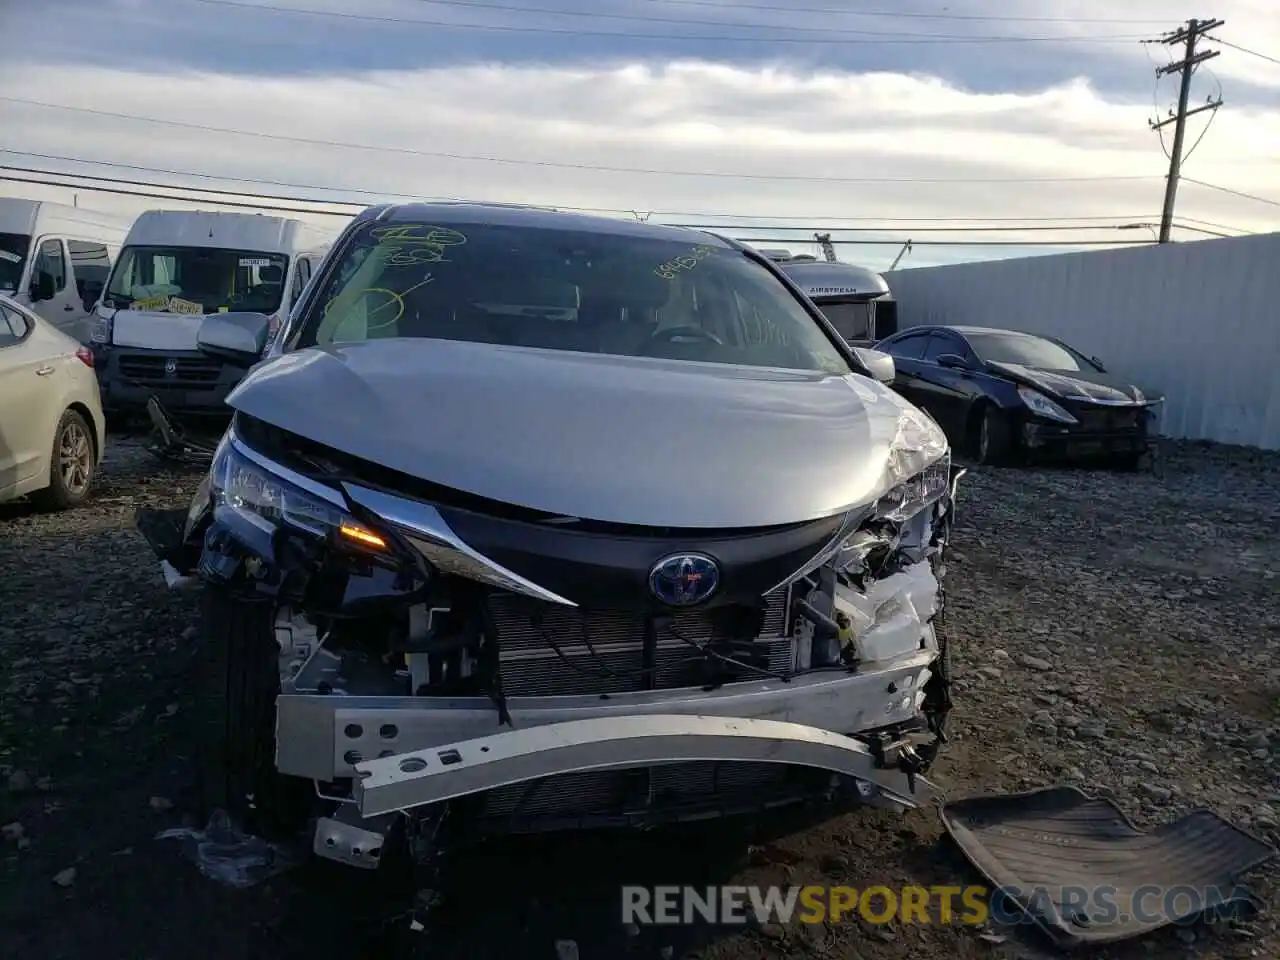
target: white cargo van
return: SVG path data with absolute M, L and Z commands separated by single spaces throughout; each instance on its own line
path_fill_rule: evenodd
M 85 342 L 88 335 L 94 308 L 130 226 L 130 219 L 77 207 L 27 199 L 0 197 L 0 293 L 10 296 L 65 333 Z
M 173 414 L 224 413 L 223 400 L 245 371 L 218 363 L 197 350 L 197 334 L 203 317 L 211 313 L 249 311 L 270 315 L 275 334 L 326 252 L 334 234 L 294 219 L 250 213 L 155 210 L 141 214 L 132 226 L 97 310 L 97 323 L 90 338 L 108 411 L 141 413 L 152 395 Z

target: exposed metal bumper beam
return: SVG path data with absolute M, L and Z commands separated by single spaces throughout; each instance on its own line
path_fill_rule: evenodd
M 862 780 L 906 806 L 915 806 L 937 793 L 932 784 L 916 776 L 914 793 L 901 771 L 878 768 L 870 750 L 860 742 L 830 731 L 782 721 L 682 715 L 631 715 L 547 724 L 390 756 L 357 764 L 354 797 L 364 817 L 417 807 L 556 774 L 629 768 L 684 761 L 716 761 L 772 762 L 817 768 Z

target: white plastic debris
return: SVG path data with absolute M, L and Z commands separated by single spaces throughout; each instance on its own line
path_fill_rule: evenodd
M 841 585 L 837 585 L 835 610 L 850 617 L 858 657 L 866 662 L 890 659 L 920 648 L 922 639 L 931 631 L 928 622 L 937 610 L 938 584 L 928 562 L 920 562 L 881 580 L 871 582 L 866 593 Z
M 157 840 L 182 839 L 184 855 L 195 863 L 202 874 L 222 884 L 235 888 L 251 887 L 292 867 L 295 862 L 284 848 L 243 832 L 234 826 L 225 810 L 214 810 L 204 831 L 185 827 L 168 829 L 156 835 Z

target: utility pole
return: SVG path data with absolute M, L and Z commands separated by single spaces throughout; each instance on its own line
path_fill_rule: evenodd
M 1221 19 L 1201 20 L 1192 18 L 1184 27 L 1163 37 L 1160 42 L 1168 45 L 1185 44 L 1184 59 L 1156 68 L 1156 77 L 1179 72 L 1181 81 L 1177 112 L 1159 122 L 1151 121 L 1151 129 L 1158 130 L 1169 124 L 1174 124 L 1174 134 L 1158 241 L 1162 244 L 1169 242 L 1181 164 L 1187 118 L 1206 110 L 1215 110 L 1222 105 L 1222 99 L 1208 101 L 1203 105 L 1188 111 L 1188 103 L 1193 72 L 1198 64 L 1218 56 L 1218 51 L 1196 52 L 1197 41 L 1210 31 L 1224 25 Z

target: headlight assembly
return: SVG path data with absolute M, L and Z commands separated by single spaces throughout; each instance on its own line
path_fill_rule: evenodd
M 872 519 L 891 521 L 898 523 L 904 522 L 940 500 L 949 493 L 951 460 L 949 451 L 920 472 L 894 487 L 877 501 Z
M 1034 414 L 1068 424 L 1077 424 L 1078 420 L 1060 405 L 1045 395 L 1028 387 L 1020 386 L 1017 389 L 1019 396 L 1027 407 Z
M 228 434 L 217 449 L 209 476 L 209 489 L 214 508 L 226 507 L 268 534 L 283 526 L 322 537 L 338 537 L 345 543 L 378 551 L 387 550 L 387 544 L 381 536 L 359 523 L 348 513 L 319 495 L 307 491 L 276 474 L 246 454 Z

